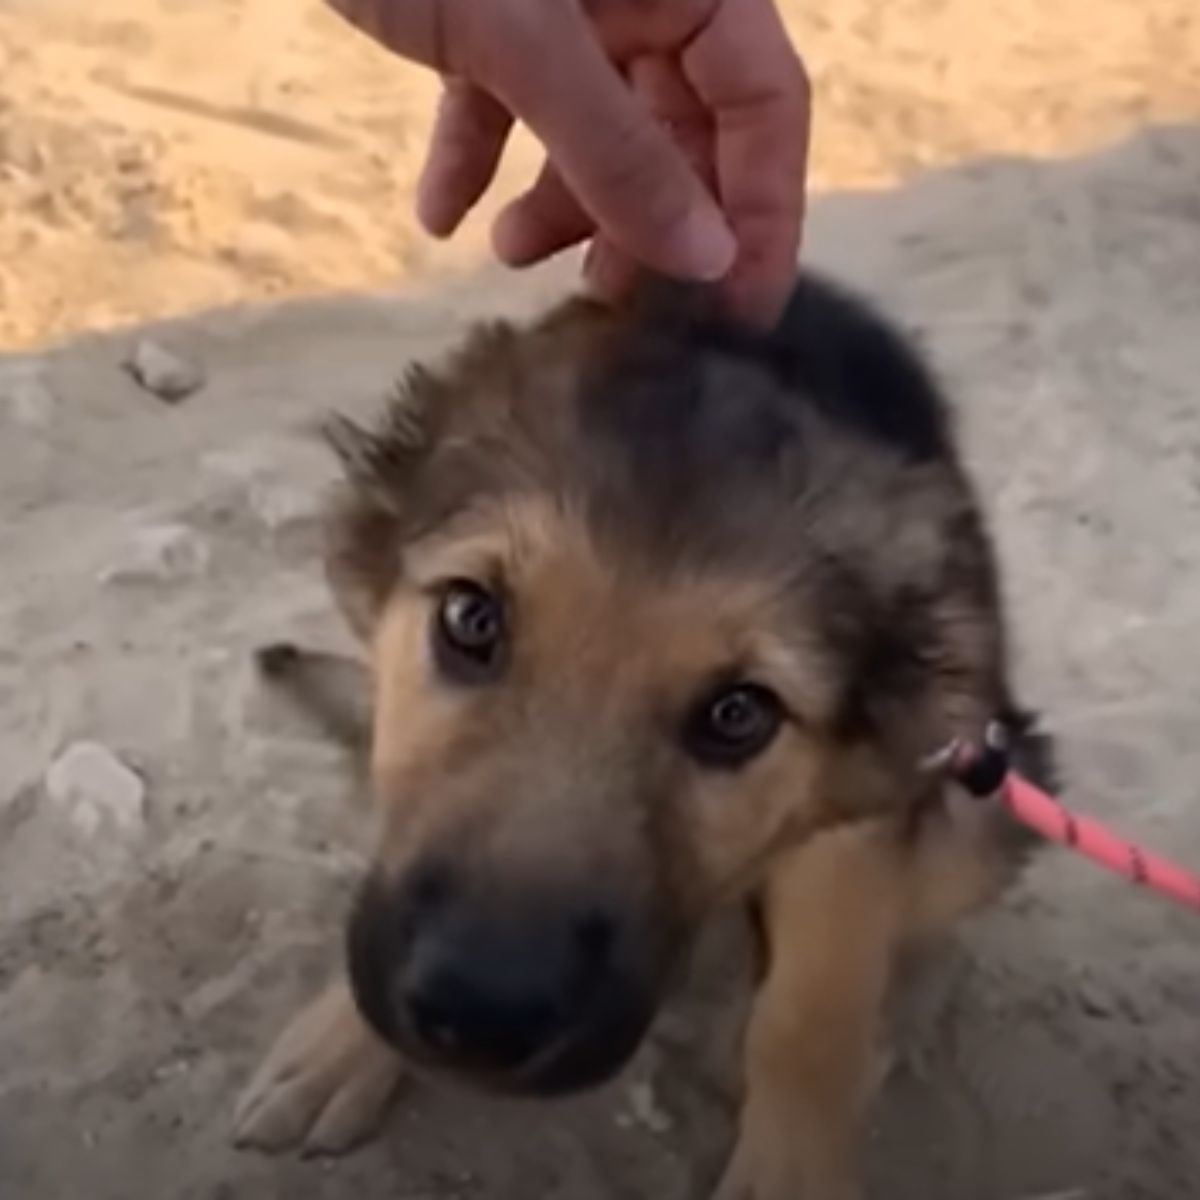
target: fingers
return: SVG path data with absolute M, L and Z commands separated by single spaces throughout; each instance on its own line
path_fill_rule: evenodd
M 533 186 L 503 209 L 496 219 L 492 235 L 493 247 L 500 260 L 512 267 L 528 266 L 581 242 L 595 231 L 595 223 L 571 193 L 554 165 L 546 160 Z
M 533 188 L 501 213 L 493 230 L 493 245 L 498 257 L 512 268 L 529 266 L 591 238 L 583 264 L 583 275 L 590 291 L 608 301 L 616 302 L 631 292 L 641 273 L 638 263 L 606 236 L 596 230 L 593 222 L 578 204 L 552 167 L 547 165 Z
M 711 194 L 716 195 L 716 180 L 714 158 L 714 127 L 710 115 L 682 71 L 677 59 L 659 54 L 642 54 L 631 60 L 627 73 L 630 85 L 640 100 L 683 152 L 693 170 Z
M 666 275 L 719 283 L 734 312 L 755 323 L 774 322 L 792 286 L 800 240 L 809 131 L 809 97 L 806 77 L 771 0 L 705 0 L 676 8 L 600 8 L 559 0 L 327 0 L 331 5 L 392 50 L 472 80 L 449 84 L 418 193 L 418 212 L 425 227 L 441 237 L 453 231 L 493 179 L 514 116 L 528 125 L 545 146 L 550 163 L 533 187 L 500 216 L 493 231 L 497 253 L 513 266 L 532 263 L 601 231 L 589 255 L 589 277 L 604 295 L 620 294 L 635 276 L 634 262 Z M 633 46 L 639 40 L 655 53 L 627 59 L 628 82 L 610 60 L 600 33 Z
M 696 94 L 711 113 L 715 127 L 715 164 L 719 199 L 737 240 L 738 258 L 723 286 L 730 304 L 745 318 L 768 325 L 776 319 L 793 284 L 801 231 L 810 121 L 808 83 L 801 63 L 792 48 L 771 0 L 724 0 L 683 56 L 683 69 Z
M 493 247 L 499 258 L 508 266 L 518 268 L 532 265 L 591 238 L 583 266 L 584 277 L 591 292 L 609 301 L 617 301 L 631 291 L 640 273 L 637 262 L 596 229 L 594 223 L 572 195 L 552 165 L 546 162 L 535 185 L 501 212 L 493 228 Z
M 602 234 L 598 234 L 592 241 L 584 260 L 583 273 L 587 286 L 591 292 L 608 302 L 615 303 L 631 294 L 643 272 L 642 266 Z
M 713 129 L 707 113 L 674 59 L 658 54 L 636 56 L 630 63 L 627 72 L 629 85 L 656 120 L 670 135 L 710 194 L 715 194 L 715 175 L 713 157 Z M 590 289 L 605 300 L 616 302 L 632 293 L 642 272 L 637 260 L 619 248 L 611 238 L 599 233 L 593 240 L 584 261 L 584 275 Z
M 716 203 L 672 139 L 637 98 L 603 52 L 577 7 L 558 3 L 538 7 L 541 21 L 528 42 L 504 19 L 505 49 L 490 56 L 488 87 L 533 130 L 546 147 L 565 184 L 597 227 L 606 230 L 621 251 L 669 275 L 715 281 L 730 271 L 736 252 L 734 239 Z M 496 13 L 510 6 L 497 0 Z M 554 54 L 544 52 L 547 45 L 555 46 Z
M 528 266 L 585 240 L 596 232 L 596 224 L 565 183 L 554 165 L 547 159 L 534 186 L 507 207 L 498 217 L 493 234 L 493 245 L 499 257 L 510 266 Z M 710 193 L 715 189 L 712 149 L 712 127 L 701 104 L 673 60 L 659 55 L 642 55 L 631 61 L 627 69 L 628 84 L 650 113 L 669 134 Z M 585 269 L 593 286 L 608 298 L 622 296 L 636 275 L 633 260 L 609 237 L 601 237 L 590 248 Z
M 484 91 L 463 80 L 450 78 L 445 82 L 429 150 L 418 185 L 417 206 L 418 217 L 428 232 L 439 237 L 450 236 L 484 193 L 494 176 L 512 125 L 512 117 L 502 105 Z
M 450 69 L 442 11 L 443 0 L 325 0 L 328 6 L 357 28 L 397 54 L 440 70 Z

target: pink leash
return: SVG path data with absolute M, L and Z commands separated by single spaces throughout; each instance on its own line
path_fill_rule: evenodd
M 1200 910 L 1200 879 L 1185 869 L 1118 836 L 1098 821 L 1072 812 L 1055 799 L 1010 769 L 1001 784 L 1000 799 L 1011 814 L 1020 822 L 1050 841 L 1066 846 L 1107 870 L 1189 907 Z
M 1050 841 L 1066 847 L 1115 874 L 1191 908 L 1200 910 L 1200 878 L 1187 870 L 1120 837 L 1097 820 L 1075 813 L 1011 768 L 1008 757 L 1006 729 L 998 722 L 988 727 L 983 744 L 978 749 L 955 742 L 929 760 L 929 766 L 945 768 L 971 793 L 981 798 L 995 795 L 1017 821 Z

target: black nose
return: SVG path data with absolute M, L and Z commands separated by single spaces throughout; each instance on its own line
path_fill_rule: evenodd
M 400 968 L 398 995 L 413 1034 L 433 1052 L 492 1070 L 516 1069 L 562 1039 L 583 1017 L 587 998 L 605 974 L 613 939 L 613 922 L 597 912 L 575 917 L 560 911 L 501 917 L 491 913 L 431 923 L 427 929 L 418 931 L 407 959 Z

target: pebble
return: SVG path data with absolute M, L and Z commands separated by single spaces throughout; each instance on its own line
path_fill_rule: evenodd
M 299 526 L 309 525 L 319 520 L 325 508 L 325 489 L 318 483 L 297 481 L 306 477 L 311 466 L 310 447 L 304 446 L 305 456 L 298 459 L 295 444 L 282 441 L 276 443 L 263 443 L 210 453 L 201 458 L 202 467 L 235 484 L 239 491 L 239 499 L 262 526 L 274 534 Z
M 142 339 L 136 345 L 124 365 L 133 378 L 146 390 L 168 403 L 178 403 L 202 388 L 206 381 L 204 371 L 200 366 L 181 357 L 151 339 Z
M 1086 1015 L 1099 1019 L 1111 1018 L 1114 1014 L 1112 1000 L 1091 978 L 1085 977 L 1079 980 L 1075 990 L 1075 997 L 1079 1007 Z
M 46 793 L 52 803 L 61 808 L 73 826 L 84 836 L 92 836 L 106 829 L 122 833 L 136 833 L 143 827 L 145 816 L 145 787 L 142 779 L 105 746 L 96 742 L 80 741 L 69 746 L 50 767 L 45 778 Z
M 310 523 L 319 517 L 323 508 L 323 497 L 318 488 L 301 488 L 282 483 L 276 483 L 259 480 L 250 485 L 248 500 L 251 509 L 266 528 L 272 531 L 279 531 L 295 525 Z
M 658 1102 L 651 1083 L 646 1081 L 632 1083 L 628 1090 L 627 1095 L 630 1117 L 653 1134 L 661 1135 L 670 1131 L 673 1125 L 670 1115 L 664 1111 Z
M 135 530 L 127 543 L 116 555 L 114 561 L 100 572 L 99 579 L 102 584 L 168 581 L 190 578 L 202 574 L 209 564 L 210 554 L 207 542 L 194 530 L 183 524 L 166 523 L 146 526 Z
M 42 428 L 48 425 L 52 419 L 57 402 L 39 367 L 28 360 L 19 360 L 10 364 L 0 364 L 0 407 L 16 424 L 29 428 Z

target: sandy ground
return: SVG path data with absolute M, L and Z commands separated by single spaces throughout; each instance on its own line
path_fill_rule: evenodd
M 238 1155 L 227 1145 L 232 1102 L 259 1054 L 336 957 L 340 916 L 358 866 L 358 815 L 345 800 L 344 763 L 260 691 L 248 663 L 253 646 L 280 636 L 340 644 L 313 556 L 315 499 L 330 470 L 307 424 L 330 407 L 370 408 L 406 361 L 442 346 L 475 314 L 530 312 L 563 287 L 562 271 L 511 279 L 492 273 L 409 299 L 359 298 L 229 310 L 152 329 L 156 341 L 204 367 L 207 386 L 173 407 L 139 389 L 121 365 L 144 330 L 82 337 L 46 354 L 0 358 L 0 830 L 0 1196 L 17 1200 L 231 1200 L 301 1196 L 334 1200 L 684 1200 L 698 1196 L 726 1146 L 729 1107 L 721 1068 L 727 980 L 702 969 L 699 992 L 666 1021 L 628 1076 L 597 1096 L 553 1107 L 495 1104 L 433 1088 L 405 1090 L 384 1140 L 345 1161 L 321 1164 Z M 1016 160 L 954 169 L 892 192 L 825 198 L 812 216 L 811 257 L 877 294 L 930 346 L 959 398 L 968 448 L 997 523 L 1017 620 L 1024 687 L 1064 737 L 1075 802 L 1199 865 L 1200 691 L 1200 337 L 1200 132 L 1155 132 L 1104 156 L 1048 165 Z M 900 1021 L 907 1031 L 876 1108 L 866 1162 L 877 1200 L 1183 1200 L 1200 1181 L 1200 924 L 1062 856 L 1050 855 L 1008 906 L 981 922 L 911 996 Z M 82 738 L 107 745 L 145 781 L 144 801 L 115 789 L 96 811 L 46 776 L 56 755 Z
M 223 304 L 367 287 L 409 292 L 228 309 L 149 330 L 155 340 L 203 366 L 207 386 L 174 408 L 138 389 L 121 365 L 145 330 L 77 337 L 56 350 L 0 358 L 0 1196 L 5 1200 L 250 1200 L 302 1196 L 328 1200 L 691 1200 L 720 1160 L 729 1133 L 725 1067 L 733 1010 L 724 974 L 700 964 L 697 987 L 622 1081 L 585 1101 L 550 1108 L 497 1105 L 434 1089 L 405 1091 L 384 1140 L 342 1163 L 272 1161 L 233 1153 L 227 1142 L 232 1102 L 259 1054 L 336 957 L 340 914 L 358 868 L 359 822 L 338 756 L 262 693 L 248 665 L 251 648 L 278 635 L 339 644 L 314 558 L 314 504 L 330 468 L 307 427 L 330 407 L 370 408 L 404 363 L 442 347 L 474 314 L 531 312 L 564 287 L 564 269 L 518 278 L 474 272 L 487 242 L 482 218 L 451 248 L 432 247 L 413 230 L 409 205 L 433 87 L 338 28 L 315 4 L 277 0 L 0 0 L 0 347 L 33 347 L 69 333 Z M 822 199 L 812 218 L 810 256 L 879 295 L 932 349 L 959 397 L 968 445 L 1002 538 L 1026 687 L 1064 737 L 1075 802 L 1200 865 L 1200 638 L 1200 249 L 1200 131 L 1179 127 L 1080 161 L 1037 162 L 1104 147 L 1153 119 L 1200 117 L 1200 12 L 1191 0 L 1009 0 L 1003 7 L 962 0 L 786 2 L 785 12 L 813 67 L 820 102 L 814 175 L 821 188 L 863 189 Z M 1053 854 L 1005 908 L 983 921 L 915 990 L 898 1018 L 907 1033 L 880 1095 L 867 1154 L 872 1198 L 893 1200 L 1182 1200 L 1200 1189 L 1200 925 L 1082 866 Z M 138 773 L 112 782 L 109 808 L 90 809 L 49 770 L 66 746 L 99 741 Z M 534 152 L 518 144 L 500 191 L 509 194 Z M 884 192 L 926 167 L 967 164 Z
M 428 75 L 402 67 L 338 23 L 313 0 L 0 0 L 0 346 L 28 346 L 61 334 L 245 300 L 410 283 L 459 273 L 485 253 L 489 204 L 451 247 L 434 247 L 413 228 L 411 200 L 435 87 Z M 888 185 L 921 169 L 991 154 L 1055 155 L 1097 148 L 1146 122 L 1200 117 L 1200 12 L 1193 0 L 1010 0 L 1001 5 L 964 0 L 781 0 L 782 10 L 812 69 L 818 101 L 813 183 L 819 188 Z M 499 197 L 529 176 L 535 150 L 523 140 L 510 158 Z

